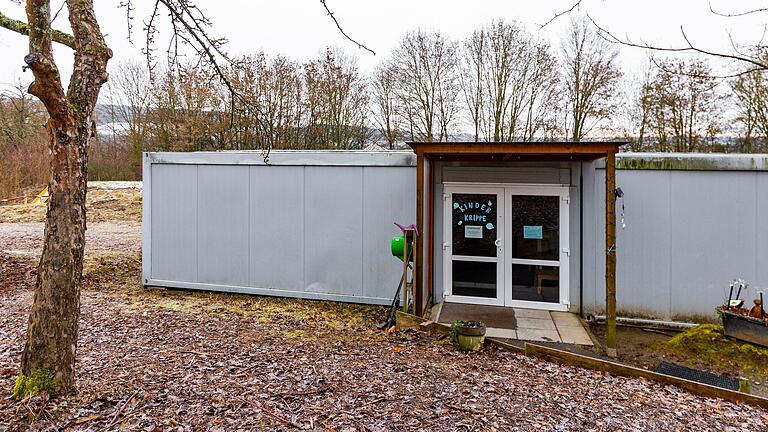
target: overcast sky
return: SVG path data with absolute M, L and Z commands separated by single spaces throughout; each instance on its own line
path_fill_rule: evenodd
M 198 6 L 211 17 L 214 23 L 213 34 L 228 38 L 227 50 L 234 54 L 252 53 L 262 50 L 269 54 L 282 53 L 298 60 L 314 57 L 325 45 L 337 45 L 357 55 L 362 69 L 366 71 L 387 55 L 404 32 L 418 28 L 441 31 L 457 39 L 464 37 L 477 27 L 495 18 L 520 21 L 532 32 L 558 46 L 569 20 L 567 15 L 541 30 L 539 25 L 549 20 L 554 14 L 570 7 L 574 0 L 531 1 L 495 0 L 482 1 L 392 0 L 381 2 L 342 0 L 326 0 L 347 33 L 377 52 L 376 56 L 359 49 L 344 39 L 326 14 L 319 0 L 198 0 Z M 664 46 L 680 46 L 683 42 L 680 31 L 681 24 L 691 40 L 706 49 L 727 51 L 731 49 L 729 35 L 739 43 L 754 44 L 763 36 L 767 14 L 752 15 L 740 18 L 718 17 L 710 12 L 710 3 L 715 10 L 735 12 L 765 5 L 763 1 L 742 0 L 738 1 L 653 0 L 635 1 L 613 0 L 584 0 L 580 10 L 589 13 L 600 25 L 616 34 Z M 108 43 L 115 53 L 112 63 L 140 57 L 143 40 L 142 27 L 150 12 L 151 1 L 135 0 L 134 44 L 128 43 L 125 10 L 117 8 L 118 0 L 97 0 L 97 14 Z M 19 79 L 29 82 L 32 73 L 21 71 L 22 60 L 27 51 L 27 41 L 25 37 L 0 29 L 0 49 L 3 55 L 0 64 L 0 85 L 5 86 Z M 625 72 L 632 74 L 644 64 L 647 53 L 637 49 L 621 48 L 621 59 Z M 67 47 L 56 46 L 56 57 L 65 79 L 71 71 L 72 54 Z M 0 0 L 0 11 L 15 18 L 25 19 L 23 7 L 9 0 Z M 67 29 L 66 15 L 64 11 L 55 22 L 56 27 Z M 52 6 L 55 11 L 61 3 L 54 0 Z

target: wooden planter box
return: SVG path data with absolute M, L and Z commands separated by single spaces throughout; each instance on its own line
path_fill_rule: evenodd
M 768 348 L 768 326 L 761 320 L 738 314 L 719 308 L 717 310 L 722 319 L 725 335 L 731 337 L 744 341 L 763 346 Z

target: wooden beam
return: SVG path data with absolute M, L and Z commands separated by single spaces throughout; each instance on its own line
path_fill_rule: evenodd
M 464 154 L 539 155 L 604 155 L 609 152 L 615 152 L 618 144 L 612 143 L 495 143 L 415 143 L 414 147 L 418 153 L 427 154 L 442 154 L 447 155 Z
M 616 239 L 615 216 L 616 189 L 615 184 L 615 153 L 609 151 L 606 158 L 605 181 L 605 276 L 606 302 L 606 352 L 609 357 L 613 358 L 617 357 L 616 344 Z
M 414 261 L 413 275 L 414 293 L 414 314 L 422 314 L 424 302 L 423 284 L 422 280 L 424 265 L 423 242 L 424 232 L 424 156 L 422 152 L 417 152 L 416 195 L 416 223 L 418 230 L 418 234 L 415 239 L 416 247 Z
M 768 399 L 753 395 L 713 386 L 647 370 L 598 358 L 591 357 L 530 343 L 525 343 L 525 355 L 532 356 L 548 361 L 571 366 L 575 366 L 607 372 L 617 376 L 636 377 L 652 380 L 667 385 L 673 385 L 697 395 L 724 399 L 736 402 L 743 402 L 762 407 L 768 409 Z
M 435 226 L 434 213 L 435 191 L 435 161 L 428 158 L 425 158 L 428 164 L 429 172 L 427 190 L 428 201 L 427 204 L 428 208 L 427 215 L 427 235 L 426 239 L 427 245 L 427 261 L 426 265 L 427 273 L 426 283 L 427 299 L 427 303 L 424 308 L 429 308 L 434 301 L 434 279 L 433 275 L 434 271 L 434 234 Z

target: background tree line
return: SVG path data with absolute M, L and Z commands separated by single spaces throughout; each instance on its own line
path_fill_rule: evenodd
M 462 40 L 454 40 L 437 31 L 414 30 L 403 35 L 392 51 L 368 74 L 360 70 L 355 56 L 336 48 L 325 48 L 317 57 L 302 62 L 283 55 L 254 54 L 241 57 L 225 70 L 239 98 L 218 80 L 214 69 L 202 61 L 167 70 L 155 69 L 150 73 L 140 61 L 114 64 L 99 107 L 99 137 L 91 146 L 89 177 L 101 179 L 140 179 L 140 152 L 261 149 L 359 149 L 374 144 L 397 149 L 406 140 L 446 141 L 457 140 L 494 141 L 561 139 L 570 140 L 625 138 L 631 151 L 724 152 L 768 152 L 768 82 L 762 69 L 720 79 L 707 59 L 691 56 L 650 59 L 645 70 L 624 73 L 619 63 L 617 46 L 606 41 L 588 21 L 576 16 L 556 47 L 512 21 L 496 20 L 478 28 Z M 4 198 L 23 185 L 40 184 L 46 177 L 44 111 L 20 86 L 0 95 L 0 167 L 7 175 L 0 186 Z

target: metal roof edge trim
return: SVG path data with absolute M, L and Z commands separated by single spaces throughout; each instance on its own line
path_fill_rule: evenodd
M 163 164 L 223 165 L 300 166 L 393 166 L 416 167 L 416 155 L 411 151 L 370 151 L 348 150 L 274 150 L 269 152 L 267 162 L 264 161 L 264 154 L 260 151 L 187 152 L 147 152 L 143 155 L 150 163 Z
M 768 171 L 768 154 L 727 154 L 705 153 L 618 153 L 616 157 L 616 168 L 622 170 L 670 170 L 693 171 Z M 600 169 L 605 169 L 605 159 L 595 161 L 595 168 Z

